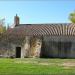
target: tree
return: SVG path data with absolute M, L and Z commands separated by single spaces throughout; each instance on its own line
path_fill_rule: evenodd
M 75 11 L 71 13 L 70 12 L 69 18 L 72 23 L 75 23 Z
M 1 19 L 0 22 L 0 34 L 4 33 L 6 31 L 6 27 L 3 25 L 5 25 L 5 21 L 4 23 L 5 19 Z

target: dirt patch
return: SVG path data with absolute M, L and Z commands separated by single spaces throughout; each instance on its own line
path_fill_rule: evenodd
M 19 63 L 17 64 L 23 63 L 24 64 L 28 63 L 40 65 L 54 65 L 56 63 L 50 63 L 44 62 L 32 61 L 16 61 L 13 63 Z
M 37 63 L 40 65 L 53 65 L 55 63 Z
M 35 61 L 36 62 L 26 61 L 16 61 L 13 63 L 38 63 Z
M 64 69 L 73 69 L 71 68 L 75 67 L 75 62 L 65 62 L 61 64 L 58 66 L 63 66 Z
M 75 62 L 65 62 L 67 63 L 63 63 L 62 66 L 73 67 L 75 67 Z

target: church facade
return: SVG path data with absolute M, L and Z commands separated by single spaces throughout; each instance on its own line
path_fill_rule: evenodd
M 14 21 L 15 27 L 10 29 L 10 27 L 0 38 L 0 56 L 3 57 L 12 57 L 19 58 L 34 57 L 52 58 L 75 58 L 75 24 L 71 23 L 61 23 L 45 24 L 20 24 L 19 22 L 19 18 L 17 15 L 14 17 Z

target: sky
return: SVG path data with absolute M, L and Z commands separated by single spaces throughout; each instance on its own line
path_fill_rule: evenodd
M 0 19 L 5 18 L 5 23 L 11 25 L 14 23 L 14 16 L 17 14 L 20 18 L 20 23 L 27 24 L 31 24 L 35 23 L 33 24 L 40 23 L 38 24 L 43 23 L 68 23 L 71 21 L 67 18 L 69 18 L 69 14 L 75 10 L 75 0 L 0 0 Z

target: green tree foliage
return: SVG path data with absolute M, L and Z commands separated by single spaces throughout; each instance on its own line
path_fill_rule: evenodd
M 70 12 L 69 18 L 72 23 L 75 23 L 75 11 L 71 13 Z

